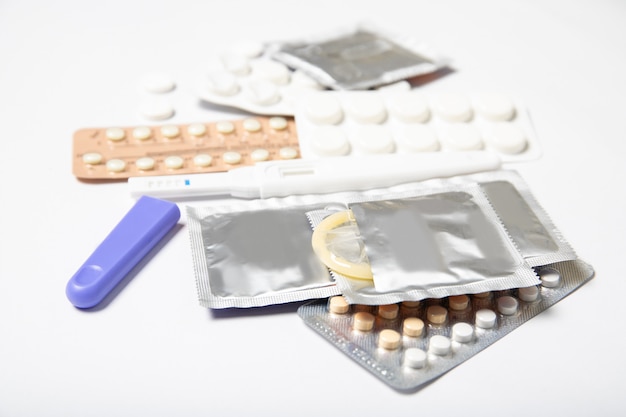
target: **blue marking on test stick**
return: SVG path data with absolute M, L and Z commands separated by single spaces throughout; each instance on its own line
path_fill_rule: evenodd
M 66 296 L 73 305 L 79 308 L 88 308 L 93 307 L 100 303 L 141 260 L 176 224 L 181 216 L 178 206 L 174 203 L 146 196 L 142 196 L 89 257 L 69 281 L 66 287 Z
M 190 180 L 189 179 L 185 179 L 185 184 L 186 186 L 190 185 Z

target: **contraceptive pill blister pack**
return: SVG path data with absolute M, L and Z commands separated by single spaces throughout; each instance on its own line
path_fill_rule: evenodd
M 293 118 L 259 116 L 235 120 L 225 120 L 207 123 L 173 124 L 157 126 L 144 126 L 93 128 L 81 129 L 75 132 L 73 140 L 73 172 L 76 177 L 83 179 L 103 179 L 110 180 L 125 179 L 132 176 L 153 176 L 174 174 L 205 173 L 227 171 L 238 166 L 249 165 L 262 161 L 300 158 L 299 144 Z
M 458 92 L 424 93 L 416 90 L 393 91 L 326 91 L 300 95 L 296 103 L 295 119 L 303 158 L 373 154 L 426 152 L 443 152 L 487 150 L 497 153 L 504 162 L 516 162 L 537 159 L 541 153 L 540 145 L 526 108 L 521 101 L 506 94 L 489 92 L 468 94 Z
M 592 267 L 579 259 L 536 268 L 542 280 L 541 285 L 503 291 L 454 296 L 442 299 L 426 299 L 419 302 L 408 302 L 379 306 L 348 304 L 339 297 L 314 301 L 300 307 L 297 312 L 306 324 L 365 369 L 394 389 L 405 391 L 415 391 L 425 384 L 449 371 L 500 339 L 521 325 L 567 296 L 593 277 Z

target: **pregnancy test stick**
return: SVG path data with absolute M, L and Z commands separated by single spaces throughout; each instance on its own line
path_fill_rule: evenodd
M 136 198 L 143 195 L 171 199 L 224 195 L 243 198 L 265 198 L 304 194 L 328 193 L 346 191 L 356 191 L 390 186 L 434 178 L 474 173 L 496 169 L 502 165 L 498 154 L 486 151 L 469 151 L 467 152 L 448 152 L 380 155 L 372 156 L 338 157 L 261 162 L 251 166 L 236 168 L 224 173 L 214 173 L 145 177 L 132 177 L 128 180 L 131 196 Z
M 66 287 L 66 295 L 70 302 L 78 308 L 90 308 L 100 303 L 130 271 L 168 232 L 178 221 L 180 217 L 180 212 L 176 204 L 170 202 L 148 197 L 141 197 L 90 256 L 69 281 Z

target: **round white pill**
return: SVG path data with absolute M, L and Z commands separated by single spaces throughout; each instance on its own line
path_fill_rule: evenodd
M 420 319 L 416 317 L 409 317 L 403 320 L 403 335 L 411 337 L 418 337 L 423 334 L 424 326 L 424 322 Z
M 269 81 L 275 84 L 282 85 L 288 84 L 290 80 L 290 71 L 287 66 L 279 62 L 267 59 L 259 59 L 251 62 L 252 70 L 252 77 Z
M 445 144 L 453 150 L 463 151 L 478 150 L 483 149 L 483 144 L 480 131 L 473 125 L 459 123 L 455 123 L 445 127 L 441 135 L 441 138 Z
M 228 53 L 221 56 L 221 63 L 225 70 L 232 74 L 239 76 L 244 76 L 250 73 L 251 71 L 250 61 L 247 57 L 236 54 Z
M 334 296 L 329 299 L 329 312 L 337 314 L 344 314 L 348 312 L 350 306 L 346 300 L 343 296 Z
M 321 93 L 317 94 L 309 94 L 306 98 L 304 107 L 304 111 L 307 117 L 311 122 L 319 124 L 326 124 L 330 125 L 339 123 L 343 118 L 343 113 L 342 108 L 338 100 L 330 95 Z
M 387 112 L 384 103 L 381 98 L 375 95 L 366 95 L 357 93 L 349 94 L 345 101 L 345 108 L 348 115 L 357 122 L 363 124 L 378 124 L 383 122 L 387 117 Z
M 297 158 L 299 154 L 297 149 L 296 149 L 292 147 L 283 147 L 279 149 L 279 156 L 281 159 L 288 160 Z
M 391 350 L 397 349 L 401 343 L 401 335 L 397 331 L 390 329 L 383 329 L 379 334 L 378 342 L 378 346 L 384 349 Z
M 215 94 L 222 96 L 232 96 L 238 93 L 240 89 L 238 82 L 235 76 L 227 72 L 220 71 L 210 73 L 207 78 L 207 87 L 209 91 Z
M 250 118 L 246 118 L 242 123 L 243 129 L 249 132 L 256 132 L 260 131 L 262 126 L 258 119 Z
M 222 134 L 229 134 L 234 132 L 235 131 L 235 127 L 233 123 L 229 121 L 218 121 L 215 126 L 217 131 L 218 132 Z
M 455 324 L 452 328 L 452 339 L 457 342 L 462 343 L 466 343 L 471 342 L 474 336 L 474 330 L 472 326 L 467 323 L 461 322 Z
M 261 42 L 249 40 L 242 40 L 233 43 L 228 47 L 228 51 L 230 54 L 234 54 L 242 56 L 250 59 L 255 58 L 261 55 L 265 49 L 263 43 Z
M 147 119 L 156 121 L 161 120 L 165 120 L 170 118 L 174 115 L 175 111 L 172 105 L 167 100 L 161 99 L 155 99 L 153 100 L 149 100 L 142 103 L 139 109 L 141 116 Z
M 123 129 L 114 127 L 115 128 L 110 128 L 106 129 L 105 134 L 106 138 L 111 141 L 117 142 L 123 140 L 125 137 L 125 132 Z
M 172 125 L 165 125 L 160 128 L 161 134 L 165 137 L 171 139 L 178 137 L 180 133 L 180 128 L 179 130 L 178 126 Z
M 85 153 L 82 158 L 84 163 L 88 165 L 97 165 L 102 163 L 103 159 L 102 155 L 100 153 L 92 152 L 90 153 Z
M 397 317 L 399 310 L 399 306 L 396 304 L 390 304 L 388 305 L 380 305 L 378 308 L 378 315 L 383 318 L 386 319 L 394 319 Z
M 152 134 L 152 130 L 148 127 L 144 126 L 140 126 L 133 129 L 132 136 L 136 139 L 141 141 L 146 140 L 150 138 Z
M 179 169 L 183 167 L 184 163 L 184 159 L 180 156 L 172 155 L 173 156 L 168 156 L 164 161 L 166 168 L 171 169 Z
M 322 126 L 317 128 L 312 132 L 310 142 L 310 147 L 315 154 L 319 156 L 340 156 L 347 155 L 350 151 L 351 147 L 344 130 L 335 126 Z
M 360 311 L 353 315 L 353 329 L 361 331 L 368 331 L 372 330 L 375 321 L 375 317 L 370 313 L 364 311 Z
M 400 142 L 405 149 L 410 152 L 430 152 L 439 150 L 440 146 L 435 130 L 429 126 L 420 124 L 411 124 L 403 127 L 401 133 L 401 142 Z
M 513 102 L 507 95 L 496 93 L 483 93 L 476 96 L 474 100 L 474 106 L 477 112 L 484 118 L 494 121 L 507 121 L 512 119 L 515 114 L 515 107 Z
M 421 95 L 411 92 L 400 93 L 395 94 L 389 98 L 388 104 L 390 112 L 394 117 L 405 123 L 419 123 L 427 121 L 430 116 L 430 110 L 427 102 Z
M 449 338 L 445 336 L 441 335 L 435 335 L 430 338 L 429 343 L 429 352 L 430 352 L 436 355 L 443 356 L 447 355 L 451 349 L 451 342 Z
M 471 120 L 473 113 L 469 99 L 463 95 L 451 93 L 444 93 L 435 97 L 432 102 L 432 107 L 435 113 L 444 120 L 452 122 L 465 122 Z
M 150 93 L 166 93 L 171 91 L 175 88 L 176 84 L 171 78 L 171 77 L 164 73 L 150 73 L 143 76 L 141 83 L 144 90 Z
M 198 166 L 199 167 L 207 167 L 211 165 L 212 163 L 212 159 L 211 155 L 207 154 L 198 154 L 194 156 L 193 161 L 194 165 Z
M 412 347 L 405 350 L 404 355 L 404 365 L 411 368 L 416 369 L 420 369 L 426 366 L 427 360 L 427 356 L 426 352 L 418 348 Z
M 560 274 L 554 270 L 549 269 L 540 271 L 539 276 L 543 287 L 550 288 L 554 288 L 559 286 L 561 279 Z
M 152 170 L 155 166 L 155 161 L 153 158 L 147 157 L 143 157 L 136 160 L 135 164 L 138 170 L 145 171 Z
M 260 79 L 252 80 L 246 84 L 246 88 L 244 94 L 245 98 L 252 103 L 263 106 L 268 106 L 277 103 L 281 98 L 279 90 L 271 81 Z
M 226 164 L 235 165 L 240 163 L 242 159 L 242 157 L 240 153 L 233 151 L 227 151 L 222 156 L 223 160 Z
M 480 328 L 487 329 L 494 328 L 496 321 L 496 315 L 494 311 L 487 309 L 481 309 L 476 312 L 475 317 L 475 325 Z
M 288 122 L 286 118 L 277 116 L 278 117 L 271 117 L 268 121 L 268 123 L 271 129 L 276 130 L 285 130 L 288 126 Z
M 497 151 L 508 154 L 517 154 L 525 150 L 527 146 L 527 140 L 523 131 L 517 126 L 504 122 L 500 122 L 493 125 L 490 130 L 486 133 L 485 138 L 486 143 Z
M 519 288 L 518 291 L 518 296 L 522 301 L 529 302 L 533 302 L 537 300 L 539 295 L 539 291 L 538 287 L 534 286 L 530 286 L 532 287 Z
M 498 298 L 497 303 L 498 311 L 504 315 L 513 315 L 517 313 L 519 303 L 514 297 L 510 296 L 502 296 Z
M 378 125 L 369 125 L 367 126 L 359 126 L 354 133 L 353 141 L 360 151 L 369 154 L 375 154 L 392 153 L 395 149 L 395 143 L 390 132 L 386 127 Z
M 106 166 L 107 170 L 114 173 L 123 172 L 126 168 L 126 162 L 120 159 L 110 159 L 112 160 L 107 161 Z
M 201 136 L 205 134 L 207 130 L 205 125 L 200 123 L 193 123 L 195 124 L 190 124 L 187 128 L 188 133 L 193 136 L 197 136 L 195 137 Z
M 253 161 L 256 162 L 266 161 L 269 159 L 270 155 L 269 151 L 265 149 L 255 149 L 255 150 L 251 152 L 250 156 Z

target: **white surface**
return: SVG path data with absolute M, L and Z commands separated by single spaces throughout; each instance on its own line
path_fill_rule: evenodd
M 624 125 L 626 88 L 626 2 L 617 0 L 579 1 L 376 1 L 364 0 L 293 2 L 282 1 L 176 2 L 129 1 L 87 2 L 62 0 L 30 2 L 7 0 L 0 2 L 0 115 L 4 135 L 0 144 L 0 196 L 0 416 L 240 416 L 397 415 L 412 410 L 430 416 L 461 414 L 466 416 L 625 415 L 621 377 L 626 371 L 626 339 L 619 337 L 624 311 L 615 299 L 626 291 L 623 269 L 626 157 Z M 229 42 L 291 39 L 343 27 L 363 18 L 396 33 L 416 37 L 452 58 L 456 72 L 422 86 L 426 91 L 476 89 L 510 92 L 526 101 L 545 152 L 541 159 L 518 168 L 559 228 L 581 256 L 596 268 L 596 278 L 577 292 L 415 394 L 398 394 L 362 369 L 303 324 L 295 312 L 297 306 L 214 313 L 198 306 L 186 231 L 183 224 L 110 303 L 96 312 L 75 310 L 63 295 L 66 282 L 132 204 L 126 183 L 92 184 L 78 182 L 71 173 L 71 137 L 80 127 L 146 124 L 136 113 L 145 93 L 136 87 L 143 74 L 155 71 L 170 73 L 178 88 L 164 95 L 177 106 L 173 122 L 209 121 L 243 114 L 199 103 L 194 97 L 195 82 L 211 58 Z M 591 342 L 598 334 L 612 341 L 600 350 Z M 516 383 L 501 384 L 503 371 Z

